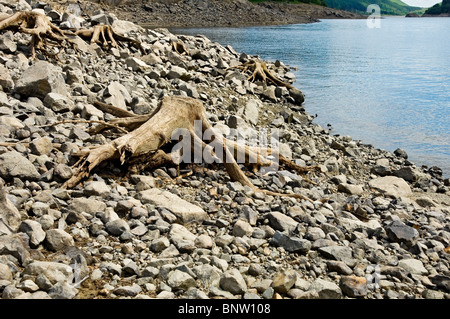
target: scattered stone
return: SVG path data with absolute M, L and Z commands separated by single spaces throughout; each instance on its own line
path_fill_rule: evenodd
M 311 285 L 309 291 L 315 291 L 320 299 L 341 299 L 342 297 L 342 292 L 338 285 L 330 281 L 318 278 Z
M 407 271 L 407 273 L 411 274 L 424 275 L 428 274 L 428 272 L 421 261 L 416 259 L 403 259 L 398 262 L 398 266 L 402 268 Z
M 253 232 L 253 228 L 248 222 L 241 219 L 240 219 L 236 221 L 233 227 L 233 235 L 239 237 L 247 236 L 249 237 L 251 236 Z
M 142 289 L 139 285 L 135 284 L 134 284 L 130 286 L 125 286 L 119 287 L 113 290 L 114 294 L 121 296 L 135 297 L 136 296 L 142 291 Z
M 74 246 L 74 240 L 72 236 L 63 230 L 61 229 L 50 229 L 46 231 L 46 236 L 45 240 L 46 246 L 50 251 L 62 251 L 71 246 Z
M 395 242 L 403 242 L 411 246 L 415 243 L 419 236 L 418 231 L 414 228 L 407 225 L 400 221 L 393 221 L 385 227 L 386 234 L 388 235 L 389 239 Z
M 125 220 L 121 219 L 115 219 L 111 221 L 110 221 L 105 224 L 106 230 L 112 235 L 116 236 L 120 236 L 125 232 L 129 232 L 130 228 L 128 224 Z
M 67 112 L 73 110 L 75 106 L 73 102 L 67 96 L 57 92 L 48 92 L 50 93 L 46 94 L 44 100 L 43 98 L 44 105 L 52 110 L 52 111 L 57 112 Z
M 182 223 L 197 222 L 201 222 L 207 218 L 207 214 L 202 208 L 192 204 L 169 192 L 162 190 L 153 188 L 148 190 L 142 191 L 138 194 L 138 198 L 145 204 L 150 204 L 167 209 L 173 213 Z
M 270 212 L 267 216 L 269 220 L 271 227 L 281 232 L 287 232 L 289 233 L 295 230 L 298 224 L 294 219 L 284 214 L 277 212 Z
M 234 295 L 240 294 L 244 294 L 247 290 L 247 285 L 244 279 L 241 274 L 237 269 L 233 268 L 224 272 L 220 279 L 220 287 L 226 291 L 230 292 Z
M 187 273 L 186 272 L 175 269 L 175 270 L 169 273 L 167 281 L 168 285 L 172 288 L 176 290 L 177 290 L 181 289 L 186 290 L 196 285 L 194 278 Z
M 293 270 L 285 270 L 275 275 L 273 279 L 272 286 L 275 291 L 279 293 L 286 293 L 293 287 L 295 283 L 297 278 L 297 273 Z
M 36 247 L 41 243 L 43 242 L 46 237 L 46 233 L 42 228 L 41 224 L 39 222 L 32 220 L 25 220 L 20 224 L 19 229 L 19 231 L 22 232 L 26 233 L 30 239 L 30 246 L 32 247 Z
M 73 278 L 73 269 L 68 265 L 61 263 L 55 262 L 39 261 L 35 260 L 30 263 L 25 267 L 24 272 L 26 274 L 37 276 L 42 274 L 50 281 L 52 285 L 56 284 L 58 282 L 71 282 Z
M 26 69 L 16 83 L 15 88 L 15 92 L 25 96 L 34 96 L 44 99 L 48 93 L 57 93 L 63 96 L 67 96 L 68 93 L 61 68 L 45 61 L 38 61 L 27 69 Z
M 276 231 L 271 241 L 271 243 L 277 246 L 283 247 L 286 250 L 290 252 L 296 252 L 304 254 L 308 252 L 311 248 L 311 242 L 305 239 L 298 238 L 296 237 L 290 237 L 278 231 Z
M 392 176 L 387 176 L 381 177 L 369 181 L 369 186 L 377 191 L 378 191 L 385 195 L 397 198 L 398 197 L 411 195 L 411 190 L 410 186 L 406 183 L 404 179 L 398 177 Z
M 254 58 L 201 36 L 175 35 L 165 29 L 146 29 L 102 11 L 84 19 L 91 11 L 71 3 L 63 15 L 51 9 L 53 3 L 35 2 L 33 10 L 48 15 L 59 28 L 87 27 L 100 22 L 111 24 L 116 32 L 140 41 L 148 55 L 128 45 L 107 49 L 78 37 L 72 39 L 78 48 L 61 47 L 57 59 L 45 57 L 37 50 L 35 59 L 28 59 L 27 35 L 7 30 L 0 34 L 0 296 L 5 299 L 91 298 L 178 298 L 277 299 L 362 298 L 445 299 L 449 292 L 448 264 L 445 257 L 448 252 L 448 180 L 439 167 L 420 167 L 409 161 L 404 151 L 396 150 L 393 154 L 353 140 L 348 136 L 334 135 L 313 122 L 314 118 L 303 110 L 304 95 L 301 90 L 248 81 L 248 75 L 235 67 Z M 64 188 L 63 183 L 72 177 L 80 155 L 90 148 L 107 143 L 123 133 L 111 127 L 99 133 L 103 121 L 111 124 L 122 119 L 97 105 L 96 99 L 145 117 L 152 113 L 164 95 L 186 96 L 201 100 L 212 127 L 225 135 L 249 139 L 258 137 L 255 126 L 267 124 L 278 129 L 279 153 L 301 166 L 317 165 L 321 169 L 309 174 L 293 173 L 290 167 L 275 169 L 265 167 L 248 177 L 255 186 L 275 192 L 303 194 L 313 202 L 256 191 L 251 187 L 229 179 L 221 165 L 187 165 L 140 169 L 139 165 L 121 165 L 120 159 L 104 162 L 74 188 Z M 150 1 L 143 7 L 147 16 L 172 11 L 180 17 L 210 10 L 211 6 L 187 0 L 161 7 Z M 268 68 L 284 82 L 295 83 L 295 75 L 280 61 L 266 62 Z M 30 9 L 27 1 L 4 0 L 0 15 L 10 14 L 19 8 Z M 170 45 L 173 40 L 184 42 L 188 54 L 178 54 Z M 227 5 L 227 1 L 209 1 L 213 7 Z M 254 5 L 242 0 L 236 8 Z M 142 11 L 138 8 L 132 12 L 137 19 Z M 127 178 L 125 170 L 130 168 L 135 172 Z M 100 8 L 92 1 L 91 8 Z M 216 15 L 215 23 L 223 18 Z
M 40 176 L 36 168 L 28 159 L 18 152 L 14 151 L 10 151 L 0 155 L 0 177 L 1 177 L 7 180 L 15 178 L 15 177 L 26 180 L 37 180 Z
M 339 286 L 340 288 L 344 294 L 350 297 L 354 298 L 363 297 L 367 295 L 367 281 L 365 277 L 349 276 L 344 276 L 340 278 Z
M 18 210 L 7 196 L 5 190 L 1 184 L 0 186 L 0 222 L 1 220 L 0 229 L 0 235 L 6 234 L 10 235 L 17 230 L 21 222 L 21 216 Z

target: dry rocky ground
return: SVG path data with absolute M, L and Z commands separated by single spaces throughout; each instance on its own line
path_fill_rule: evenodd
M 449 182 L 437 167 L 419 167 L 409 161 L 405 152 L 399 149 L 391 153 L 345 136 L 334 136 L 314 122 L 287 88 L 249 81 L 239 70 L 229 68 L 253 58 L 200 36 L 178 36 L 163 29 L 144 29 L 107 13 L 98 13 L 86 19 L 53 10 L 44 3 L 32 4 L 53 19 L 54 24 L 66 27 L 73 23 L 86 26 L 104 21 L 110 21 L 116 31 L 141 41 L 145 53 L 129 47 L 105 49 L 78 39 L 78 49 L 63 48 L 55 60 L 38 53 L 35 60 L 29 58 L 29 36 L 9 30 L 0 31 L 0 290 L 2 299 L 25 298 L 39 299 L 48 298 L 82 299 L 93 298 L 233 298 L 256 299 L 288 298 L 445 299 L 450 298 L 450 205 Z M 224 132 L 235 128 L 240 134 L 278 129 L 281 153 L 304 166 L 318 165 L 321 169 L 304 175 L 282 168 L 266 174 L 247 173 L 254 185 L 277 192 L 303 194 L 313 201 L 267 195 L 232 181 L 221 165 L 182 165 L 180 172 L 170 166 L 127 174 L 126 167 L 115 161 L 106 162 L 73 189 L 62 188 L 63 183 L 72 176 L 78 150 L 109 142 L 114 132 L 88 134 L 86 130 L 115 117 L 94 106 L 96 99 L 138 114 L 152 113 L 162 97 L 168 95 L 187 96 L 201 100 L 214 127 Z M 279 61 L 270 61 L 269 68 L 286 82 L 293 83 L 295 79 L 288 66 Z M 0 0 L 0 13 L 11 14 L 16 10 L 32 10 L 28 2 Z M 172 40 L 183 41 L 190 54 L 178 54 L 172 50 Z

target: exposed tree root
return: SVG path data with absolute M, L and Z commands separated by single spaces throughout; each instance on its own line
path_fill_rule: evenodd
M 171 46 L 174 51 L 181 55 L 185 54 L 189 54 L 189 52 L 185 45 L 182 41 L 171 41 Z
M 291 84 L 284 82 L 281 80 L 269 70 L 266 63 L 262 61 L 252 59 L 238 66 L 229 68 L 236 68 L 242 70 L 243 74 L 244 73 L 250 70 L 251 74 L 248 78 L 249 81 L 254 82 L 259 80 L 267 84 L 273 84 L 276 86 L 280 86 L 285 87 L 289 89 L 293 89 L 294 88 Z
M 112 27 L 108 25 L 104 25 L 96 25 L 91 28 L 87 29 L 82 29 L 74 31 L 74 34 L 79 36 L 83 38 L 88 38 L 91 44 L 97 43 L 106 48 L 112 47 L 119 48 L 119 42 L 127 42 L 138 49 L 144 52 L 144 50 L 140 42 L 134 39 L 121 35 L 114 31 Z
M 302 194 L 282 194 L 265 190 L 261 190 L 254 186 L 239 166 L 236 159 L 244 159 L 244 164 L 256 169 L 265 166 L 276 165 L 273 160 L 267 159 L 268 154 L 279 159 L 281 164 L 302 173 L 311 170 L 299 166 L 283 157 L 274 149 L 270 149 L 246 146 L 227 139 L 219 133 L 215 132 L 208 145 L 201 139 L 206 130 L 213 130 L 205 114 L 203 106 L 199 100 L 183 97 L 165 96 L 156 110 L 143 121 L 143 116 L 124 117 L 116 119 L 115 125 L 120 121 L 127 119 L 127 126 L 131 123 L 131 118 L 138 120 L 132 123 L 137 126 L 130 132 L 108 143 L 82 152 L 77 155 L 81 156 L 80 164 L 76 169 L 74 175 L 62 187 L 71 188 L 76 186 L 79 182 L 90 175 L 91 171 L 101 163 L 108 160 L 119 159 L 121 163 L 133 167 L 134 172 L 169 164 L 178 165 L 185 149 L 173 147 L 172 153 L 163 152 L 163 147 L 173 141 L 172 136 L 175 131 L 181 129 L 188 133 L 189 144 L 195 153 L 195 145 L 201 146 L 202 156 L 208 155 L 217 163 L 223 164 L 231 179 L 251 188 L 257 192 L 264 192 L 270 195 L 293 197 L 313 201 Z M 194 122 L 201 123 L 201 131 L 195 126 Z M 108 109 L 115 113 L 115 108 L 108 105 Z
M 22 11 L 18 11 L 12 15 L 1 20 L 0 23 L 0 30 L 10 29 L 14 29 L 26 34 L 32 35 L 32 39 L 30 43 L 31 57 L 35 58 L 36 49 L 46 56 L 56 56 L 56 54 L 47 50 L 47 47 L 60 47 L 63 41 L 70 42 L 61 29 L 51 23 L 49 19 L 44 15 L 36 12 Z
M 59 48 L 66 43 L 76 49 L 75 43 L 66 35 L 77 35 L 83 38 L 88 38 L 91 44 L 98 43 L 105 48 L 113 47 L 118 48 L 120 43 L 125 42 L 144 52 L 144 50 L 140 42 L 134 39 L 126 37 L 115 32 L 111 26 L 103 25 L 97 25 L 89 29 L 71 30 L 62 30 L 50 22 L 46 16 L 37 12 L 29 11 L 18 11 L 12 15 L 0 20 L 0 31 L 7 29 L 15 30 L 32 36 L 30 45 L 31 56 L 34 60 L 37 50 L 47 57 L 57 57 L 60 51 L 56 52 L 51 52 L 48 47 Z

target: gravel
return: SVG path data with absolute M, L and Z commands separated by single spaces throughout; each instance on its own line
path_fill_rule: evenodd
M 314 122 L 294 93 L 275 87 L 249 82 L 239 73 L 225 67 L 239 64 L 245 56 L 204 37 L 175 35 L 164 29 L 144 29 L 129 23 L 129 36 L 139 38 L 148 50 L 148 56 L 126 46 L 105 51 L 95 44 L 80 47 L 79 54 L 63 48 L 57 61 L 28 60 L 24 45 L 0 50 L 0 64 L 15 84 L 4 80 L 0 94 L 0 246 L 0 296 L 5 299 L 20 298 L 42 299 L 47 298 L 197 298 L 261 299 L 284 298 L 449 299 L 450 195 L 449 185 L 438 168 L 421 167 L 409 161 L 402 150 L 392 153 L 344 136 L 334 136 Z M 308 166 L 316 165 L 321 169 L 304 174 L 282 167 L 276 172 L 248 174 L 253 183 L 262 189 L 308 196 L 312 201 L 260 193 L 231 180 L 222 165 L 180 165 L 180 177 L 176 168 L 162 166 L 125 175 L 125 167 L 114 161 L 105 163 L 73 189 L 63 189 L 62 185 L 73 173 L 71 168 L 78 160 L 76 153 L 85 148 L 109 142 L 112 134 L 88 134 L 88 129 L 97 125 L 93 120 L 110 120 L 115 117 L 95 109 L 93 101 L 106 101 L 111 98 L 128 110 L 154 111 L 162 95 L 198 96 L 204 105 L 212 126 L 229 131 L 230 116 L 234 118 L 233 125 L 241 134 L 263 128 L 280 130 L 280 142 L 295 162 Z M 266 63 L 283 81 L 295 81 L 288 66 L 279 61 Z M 195 57 L 171 52 L 170 39 L 183 41 L 188 49 L 198 51 Z M 4 42 L 12 36 L 15 43 L 24 43 L 27 36 L 2 32 L 0 38 Z M 0 10 L 11 10 L 10 1 L 0 1 Z M 36 85 L 39 78 L 50 85 Z M 85 23 L 88 27 L 91 20 L 86 16 Z

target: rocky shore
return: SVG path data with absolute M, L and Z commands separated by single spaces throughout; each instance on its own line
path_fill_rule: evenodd
M 201 36 L 172 35 L 167 29 L 144 29 L 113 14 L 98 12 L 87 18 L 55 10 L 42 3 L 0 0 L 0 14 L 10 15 L 17 10 L 38 10 L 50 17 L 55 25 L 66 26 L 76 22 L 86 26 L 108 20 L 117 32 L 140 41 L 146 52 L 142 53 L 125 43 L 123 48 L 105 49 L 77 38 L 78 48 L 61 48 L 57 59 L 48 59 L 38 53 L 36 60 L 29 59 L 29 35 L 6 30 L 0 32 L 0 283 L 0 297 L 4 299 L 181 298 L 204 299 L 331 299 L 346 298 L 379 299 L 448 299 L 450 295 L 450 198 L 449 183 L 438 167 L 424 168 L 416 166 L 401 148 L 391 153 L 345 136 L 335 136 L 315 123 L 296 98 L 284 87 L 249 82 L 247 76 L 232 67 L 254 58 Z M 255 186 L 276 192 L 304 194 L 313 201 L 264 194 L 232 181 L 221 165 L 183 165 L 180 170 L 170 166 L 128 174 L 118 161 L 107 162 L 72 190 L 61 187 L 72 175 L 80 150 L 109 142 L 112 134 L 87 134 L 88 129 L 116 117 L 94 106 L 96 99 L 136 114 L 147 114 L 155 110 L 162 96 L 188 96 L 202 101 L 210 121 L 216 129 L 226 132 L 233 128 L 241 132 L 255 132 L 260 128 L 279 129 L 280 153 L 303 166 L 319 165 L 320 169 L 303 175 L 283 168 L 266 175 L 247 173 Z M 283 61 L 267 61 L 268 67 L 284 82 L 295 83 L 295 78 Z M 171 43 L 182 41 L 190 54 L 180 54 L 174 51 Z

